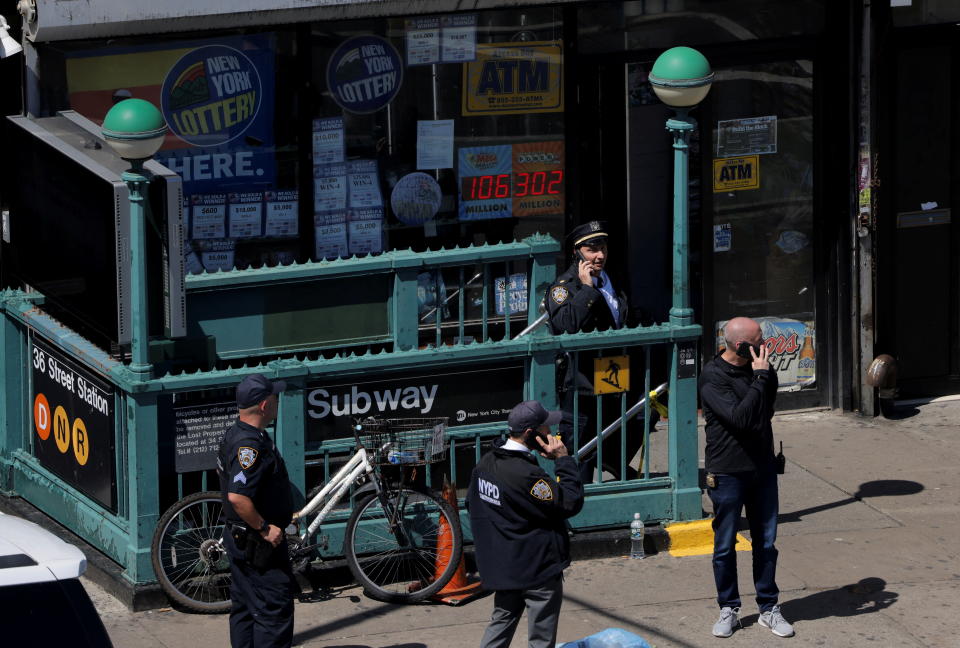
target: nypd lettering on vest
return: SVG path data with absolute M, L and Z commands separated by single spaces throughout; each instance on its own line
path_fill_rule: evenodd
M 480 498 L 487 503 L 497 506 L 501 506 L 499 487 L 494 484 L 483 479 L 478 479 L 478 493 Z

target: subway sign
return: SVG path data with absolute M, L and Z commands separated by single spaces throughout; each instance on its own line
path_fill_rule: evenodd
M 115 390 L 109 382 L 66 356 L 51 344 L 32 334 L 30 349 L 32 384 L 33 454 L 43 466 L 72 486 L 111 510 L 116 512 L 115 415 Z
M 549 112 L 561 112 L 563 108 L 562 65 L 562 41 L 537 41 L 539 42 L 477 44 L 476 60 L 463 64 L 463 115 L 519 114 Z

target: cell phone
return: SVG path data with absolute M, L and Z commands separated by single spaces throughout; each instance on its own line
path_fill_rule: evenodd
M 582 254 L 579 249 L 576 249 L 573 254 L 575 262 L 582 262 L 586 261 L 585 257 Z
M 737 346 L 736 353 L 740 357 L 741 357 L 752 361 L 752 356 L 749 350 L 752 348 L 757 356 L 759 356 L 760 350 L 760 346 L 754 346 L 746 342 L 742 342 Z

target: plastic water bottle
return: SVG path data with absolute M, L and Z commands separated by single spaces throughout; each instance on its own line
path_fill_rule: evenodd
M 641 559 L 645 558 L 645 553 L 643 544 L 644 540 L 644 523 L 639 513 L 635 513 L 634 518 L 630 525 L 631 550 L 630 557 L 633 559 Z

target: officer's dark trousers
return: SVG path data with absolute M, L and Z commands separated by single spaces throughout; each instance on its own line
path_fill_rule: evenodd
M 499 590 L 494 593 L 494 607 L 490 622 L 481 641 L 480 648 L 508 648 L 514 635 L 518 623 L 525 608 L 528 616 L 528 644 L 530 648 L 553 648 L 555 644 L 563 591 L 563 578 L 561 573 L 554 579 L 538 587 L 524 590 Z
M 232 648 L 272 648 L 289 647 L 292 643 L 294 608 L 293 598 L 295 582 L 285 544 L 275 551 L 275 559 L 273 565 L 263 570 L 256 569 L 243 558 L 234 558 L 238 553 L 235 547 L 227 546 L 231 550 L 231 589 L 230 636 Z M 226 534 L 226 543 L 233 545 L 230 534 Z

